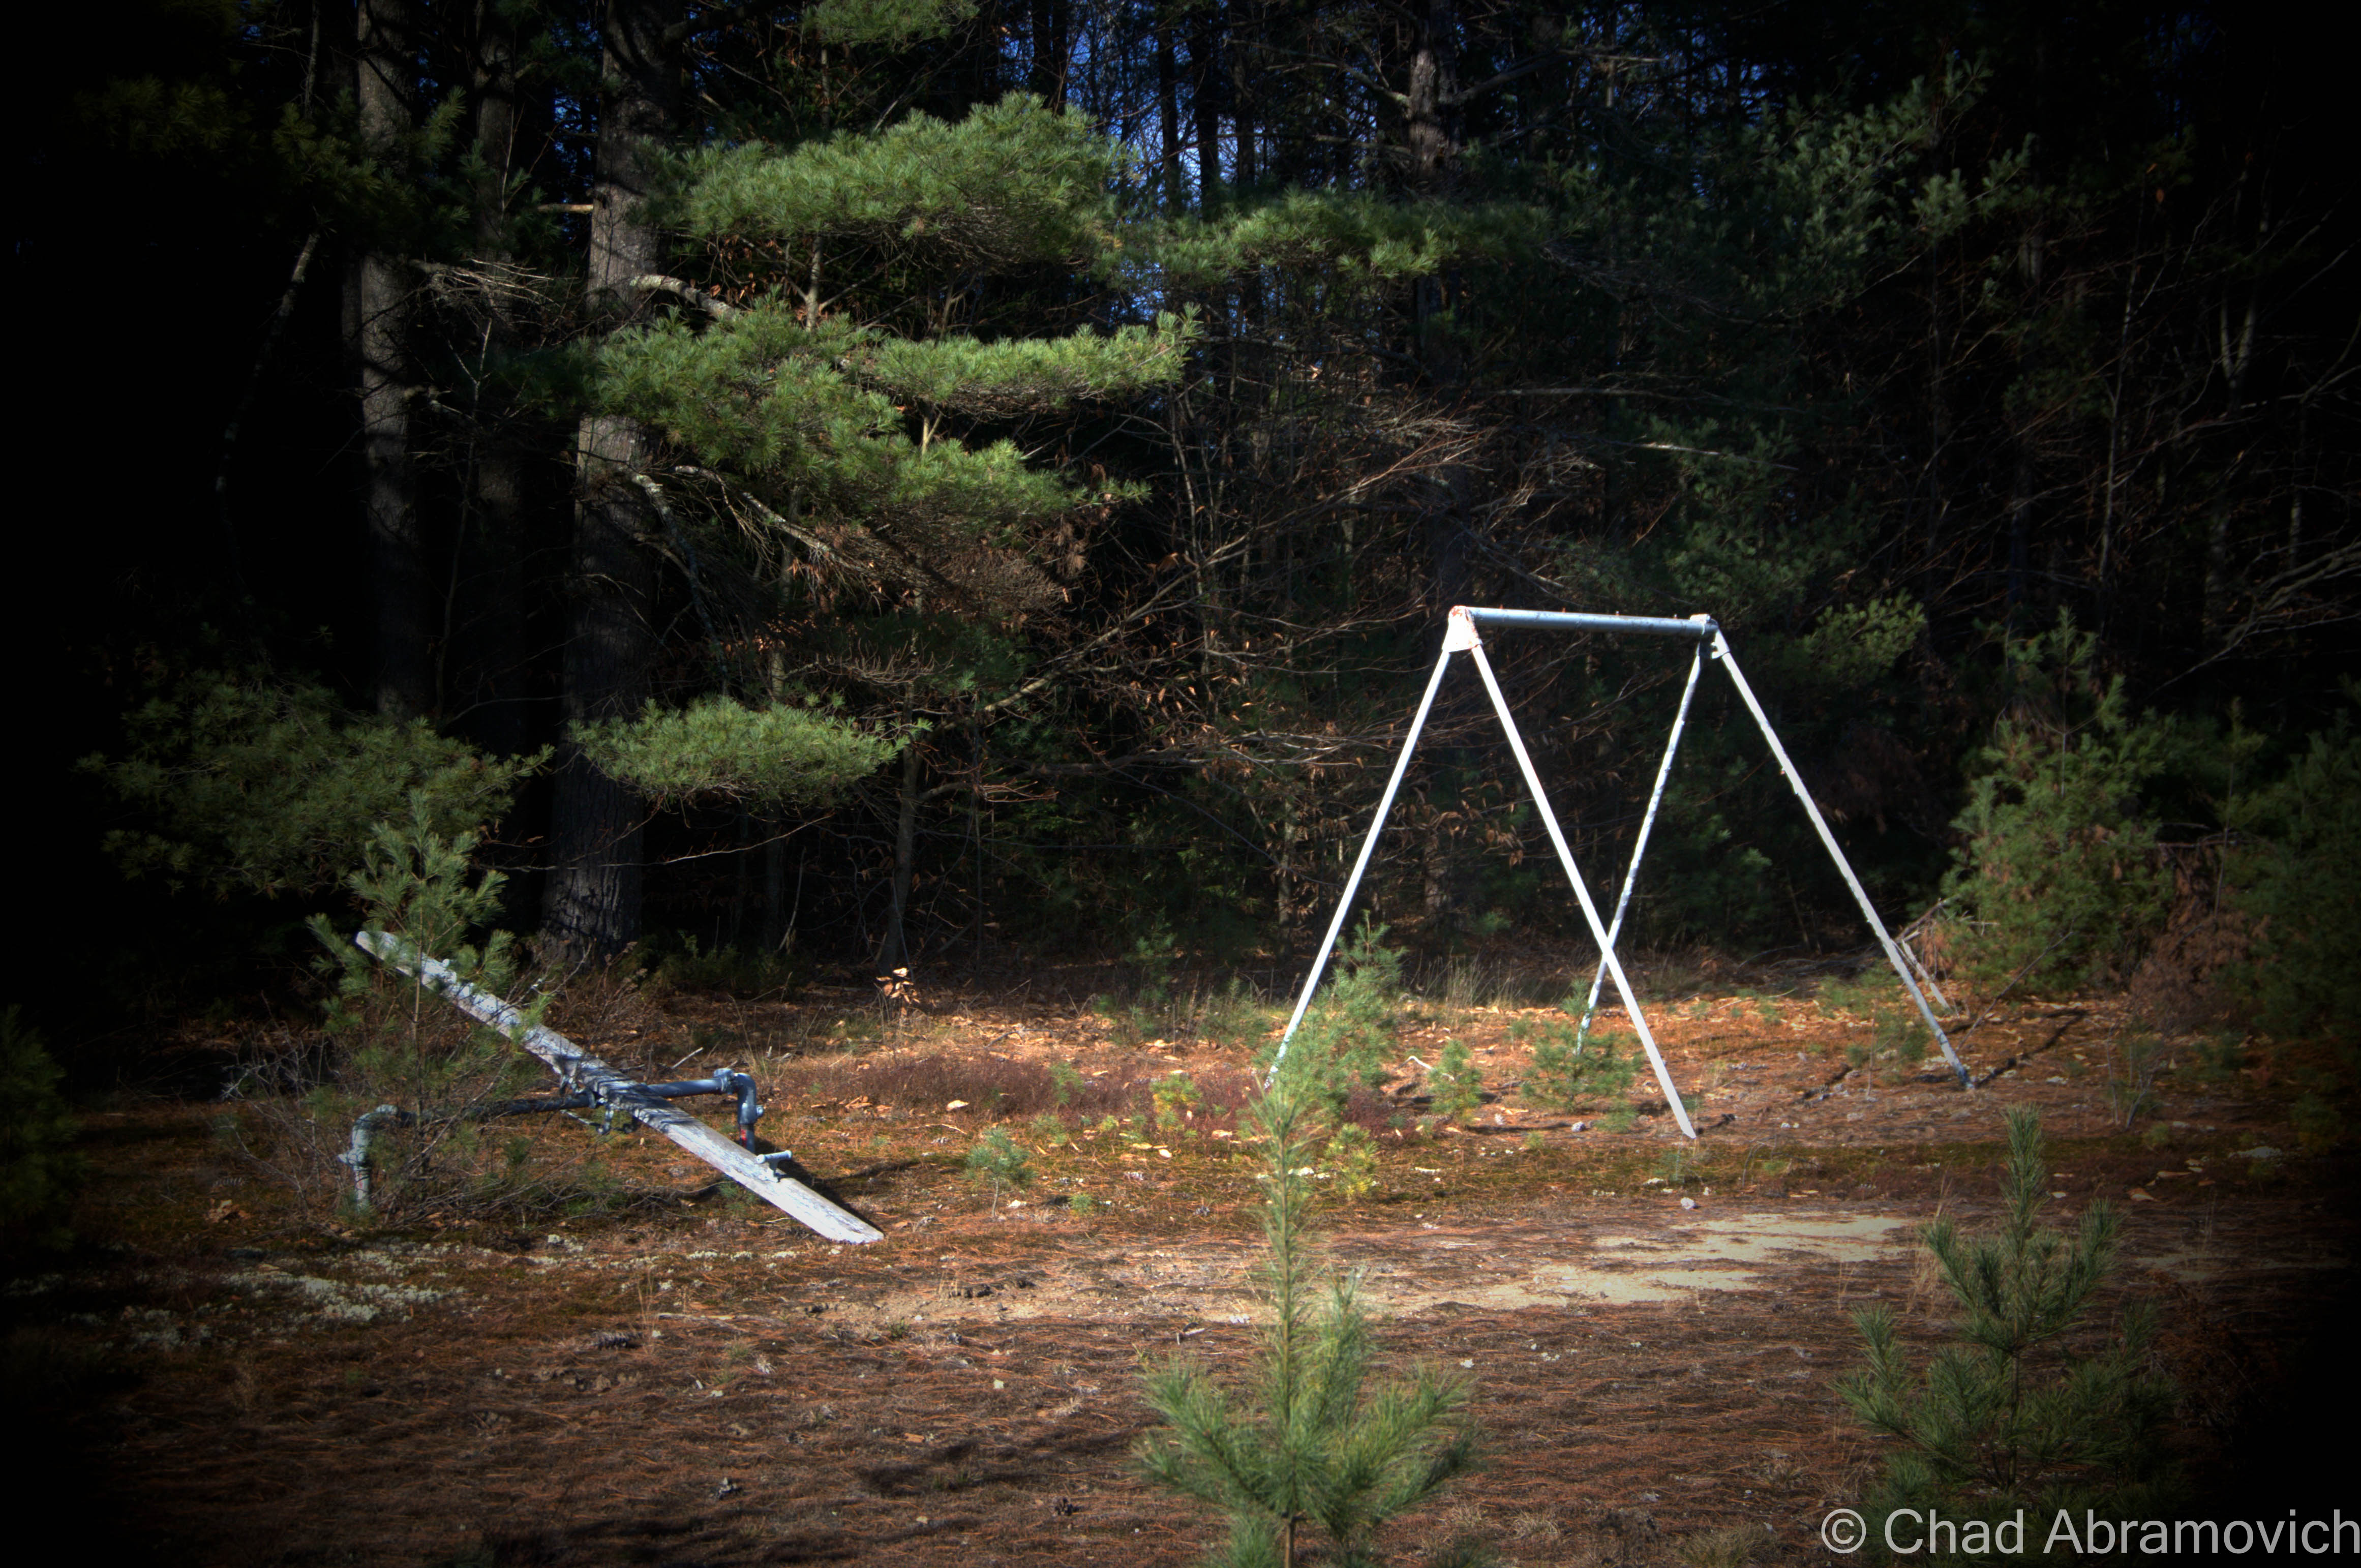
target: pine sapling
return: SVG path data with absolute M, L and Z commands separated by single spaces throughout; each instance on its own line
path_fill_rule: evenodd
M 1334 1193 L 1347 1201 L 1356 1201 L 1375 1191 L 1378 1185 L 1377 1145 L 1367 1131 L 1357 1124 L 1347 1122 L 1339 1125 L 1327 1146 L 1325 1157 Z
M 1637 1072 L 1638 1055 L 1619 1056 L 1618 1046 L 1637 1046 L 1633 1037 L 1603 1032 L 1582 1037 L 1573 1028 L 1557 1024 L 1534 1048 L 1530 1068 L 1522 1085 L 1526 1100 L 1554 1110 L 1573 1110 L 1582 1105 L 1611 1100 L 1628 1089 Z
M 251 1151 L 262 1168 L 313 1197 L 327 1197 L 383 1220 L 428 1205 L 446 1209 L 551 1205 L 557 1201 L 551 1171 L 516 1153 L 516 1138 L 486 1138 L 481 1116 L 539 1081 L 537 1067 L 501 1036 L 456 1014 L 429 981 L 387 969 L 353 944 L 349 927 L 315 915 L 309 927 L 326 949 L 321 969 L 335 981 L 324 1021 L 332 1046 L 324 1072 L 308 1083 L 284 1061 L 258 1063 L 245 1079 L 247 1090 L 294 1090 L 249 1101 L 247 1113 L 269 1147 Z M 361 866 L 346 879 L 366 929 L 389 935 L 447 963 L 459 979 L 500 994 L 512 994 L 520 969 L 513 937 L 495 927 L 501 909 L 501 876 L 474 864 L 477 832 L 446 835 L 438 829 L 435 802 L 419 790 L 412 795 L 408 819 L 376 823 Z M 545 992 L 522 1001 L 527 1021 L 537 1023 L 553 998 Z M 241 1116 L 231 1115 L 221 1128 L 242 1149 Z M 355 1127 L 366 1118 L 373 1134 L 362 1141 Z
M 2009 1151 L 2003 1183 L 2007 1217 L 1998 1234 L 1968 1238 L 1947 1220 L 1928 1224 L 1921 1234 L 1961 1313 L 1956 1342 L 1938 1351 L 1922 1378 L 1912 1374 L 1891 1310 L 1880 1306 L 1855 1314 L 1870 1364 L 1839 1386 L 1842 1398 L 1861 1420 L 1898 1441 L 1882 1478 L 1864 1501 L 1872 1545 L 1883 1541 L 1884 1519 L 1898 1509 L 1935 1508 L 1961 1524 L 1961 1561 L 2016 1510 L 2094 1509 L 2103 1517 L 2155 1517 L 2171 1475 L 2160 1436 L 2175 1398 L 2169 1381 L 2147 1365 L 2155 1317 L 2143 1308 L 2126 1313 L 2117 1334 L 2096 1354 L 2075 1354 L 2064 1343 L 2082 1323 L 2114 1260 L 2119 1221 L 2109 1204 L 2092 1203 L 2071 1240 L 2038 1224 L 2048 1186 L 2037 1113 L 2019 1110 L 2007 1116 Z
M 999 1207 L 1001 1188 L 1014 1189 L 1026 1185 L 1031 1179 L 1028 1152 L 1011 1138 L 1004 1128 L 994 1125 L 979 1140 L 965 1157 L 964 1166 L 972 1178 L 988 1184 L 994 1208 Z
M 1170 1131 L 1180 1129 L 1185 1123 L 1193 1119 L 1194 1111 L 1202 1102 L 1202 1092 L 1185 1069 L 1175 1069 L 1172 1073 L 1151 1083 L 1151 1099 L 1155 1124 L 1160 1129 Z
M 1446 1041 L 1429 1082 L 1433 1108 L 1437 1114 L 1455 1123 L 1476 1109 L 1481 1101 L 1481 1075 L 1466 1046 L 1455 1039 Z
M 1365 921 L 1352 940 L 1336 953 L 1334 978 L 1290 1045 L 1280 1070 L 1283 1080 L 1316 1095 L 1332 1113 L 1341 1111 L 1356 1086 L 1374 1087 L 1384 1080 L 1392 1052 L 1402 989 L 1400 955 L 1383 945 L 1388 927 Z
M 1317 1541 L 1323 1563 L 1376 1565 L 1375 1536 L 1386 1522 L 1429 1501 L 1474 1464 L 1473 1434 L 1464 1418 L 1470 1392 L 1464 1383 L 1422 1368 L 1406 1380 L 1371 1387 L 1374 1354 L 1371 1328 L 1351 1277 L 1332 1277 L 1323 1289 L 1308 1227 L 1315 1117 L 1305 1095 L 1284 1082 L 1255 1108 L 1272 1158 L 1264 1212 L 1266 1253 L 1257 1273 L 1268 1314 L 1257 1371 L 1247 1390 L 1225 1390 L 1197 1363 L 1176 1359 L 1147 1372 L 1147 1398 L 1167 1425 L 1137 1448 L 1137 1459 L 1152 1480 L 1218 1508 L 1229 1519 L 1229 1538 L 1204 1559 L 1219 1568 L 1292 1568 Z M 1473 1561 L 1456 1550 L 1441 1562 Z

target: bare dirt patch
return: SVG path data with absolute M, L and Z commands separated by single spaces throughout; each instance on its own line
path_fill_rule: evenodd
M 1219 1094 L 1157 1126 L 1146 1086 L 1181 1069 L 1207 1084 L 1243 1078 L 1243 1052 L 1196 1039 L 1134 1039 L 1094 1014 L 1017 1001 L 879 1019 L 846 1051 L 858 993 L 760 1006 L 675 996 L 588 1046 L 668 1065 L 695 1043 L 755 1069 L 773 1109 L 762 1130 L 888 1234 L 875 1247 L 837 1247 L 728 1198 L 660 1141 L 613 1138 L 602 1157 L 638 1198 L 597 1217 L 432 1220 L 395 1235 L 305 1223 L 207 1133 L 217 1108 L 155 1100 L 94 1118 L 91 1139 L 108 1173 L 85 1206 L 83 1250 L 10 1284 L 4 1302 L 23 1403 L 57 1422 L 53 1465 L 35 1484 L 108 1498 L 102 1536 L 206 1563 L 1184 1563 L 1217 1527 L 1142 1486 L 1125 1462 L 1147 1419 L 1136 1379 L 1141 1358 L 1180 1353 L 1235 1366 L 1254 1348 L 1255 1164 Z M 1930 1343 L 1946 1310 L 1912 1242 L 1926 1219 L 1985 1215 L 2003 1110 L 2037 1103 L 2051 1133 L 2061 1223 L 2101 1196 L 2126 1212 L 2126 1259 L 2109 1307 L 2136 1294 L 2163 1302 L 2191 1462 L 2210 1465 L 2351 1266 L 2340 1164 L 2298 1151 L 2266 1081 L 2201 1074 L 2193 1040 L 2128 1130 L 2107 1093 L 2112 1021 L 2102 1003 L 2008 1009 L 1965 1037 L 1982 1089 L 1844 1053 L 1872 1027 L 1789 997 L 1706 997 L 1666 1020 L 1675 1073 L 1703 1091 L 1694 1148 L 1659 1113 L 1608 1133 L 1597 1110 L 1541 1111 L 1515 1092 L 1544 1013 L 1466 1008 L 1412 1020 L 1392 1090 L 1356 1109 L 1381 1135 L 1377 1190 L 1326 1210 L 1330 1252 L 1361 1277 L 1389 1354 L 1454 1365 L 1477 1382 L 1490 1459 L 1444 1515 L 1404 1523 L 1405 1550 L 1473 1530 L 1512 1563 L 1672 1563 L 1682 1541 L 1719 1527 L 1767 1528 L 1760 1562 L 1811 1558 L 1819 1513 L 1855 1496 L 1876 1454 L 1829 1387 L 1857 1358 L 1850 1310 L 1883 1300 Z M 1422 1128 L 1422 1072 L 1445 1037 L 1469 1045 L 1491 1095 L 1463 1129 Z M 994 1120 L 1031 1148 L 1032 1181 L 997 1204 L 958 1165 Z

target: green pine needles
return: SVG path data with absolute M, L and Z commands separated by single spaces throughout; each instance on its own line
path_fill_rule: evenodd
M 701 799 L 742 801 L 774 807 L 825 802 L 898 753 L 907 740 L 888 738 L 831 715 L 783 704 L 752 709 L 725 697 L 708 696 L 670 713 L 651 703 L 640 719 L 586 722 L 574 727 L 574 736 L 590 760 L 603 771 L 654 798 L 675 804 Z
M 1997 975 L 2021 971 L 2031 987 L 2071 984 L 2128 970 L 2169 913 L 2173 876 L 2158 850 L 2160 821 L 2141 807 L 2144 792 L 2184 761 L 2188 741 L 2170 720 L 2131 715 L 2121 675 L 2104 680 L 2096 672 L 2097 640 L 2062 614 L 2053 630 L 2008 645 L 2011 672 L 2025 696 L 1994 723 L 1967 807 L 1954 822 L 1965 839 L 1947 888 L 1975 913 L 1979 955 Z
M 1470 1392 L 1464 1382 L 1422 1367 L 1407 1380 L 1371 1386 L 1374 1339 L 1351 1277 L 1331 1277 L 1323 1288 L 1308 1227 L 1318 1116 L 1310 1099 L 1284 1083 L 1255 1107 L 1272 1162 L 1264 1216 L 1267 1254 L 1257 1273 L 1268 1314 L 1258 1367 L 1247 1391 L 1225 1391 L 1199 1364 L 1176 1359 L 1147 1373 L 1147 1398 L 1168 1425 L 1136 1451 L 1150 1478 L 1220 1510 L 1230 1521 L 1229 1538 L 1204 1559 L 1210 1568 L 1289 1568 L 1316 1541 L 1326 1563 L 1358 1565 L 1379 1563 L 1375 1540 L 1385 1523 L 1429 1501 L 1474 1464 L 1474 1433 L 1464 1418 Z M 1436 1561 L 1472 1563 L 1472 1549 L 1460 1546 Z
M 504 1136 L 488 1132 L 482 1114 L 491 1106 L 543 1086 L 539 1068 L 505 1037 L 464 1017 L 426 981 L 389 970 L 358 949 L 342 927 L 316 915 L 309 927 L 329 953 L 323 968 L 335 978 L 325 1021 L 332 1046 L 321 1080 L 303 1088 L 284 1080 L 286 1063 L 248 1087 L 294 1091 L 251 1102 L 248 1119 L 264 1140 L 260 1164 L 311 1198 L 358 1204 L 349 1186 L 354 1157 L 368 1164 L 368 1212 L 378 1219 L 401 1220 L 429 1208 L 540 1211 L 566 1201 L 520 1125 Z M 414 795 L 409 820 L 377 824 L 363 867 L 346 880 L 368 929 L 398 936 L 418 951 L 444 959 L 463 981 L 511 997 L 520 973 L 513 937 L 493 927 L 500 913 L 501 877 L 474 864 L 475 833 L 448 837 L 436 829 L 430 800 Z M 349 1146 L 356 1121 L 378 1108 L 389 1113 L 364 1154 Z M 536 1023 L 553 998 L 545 991 L 519 1001 L 526 1018 Z M 223 1131 L 244 1137 L 235 1118 Z
M 504 815 L 520 783 L 545 761 L 546 752 L 509 759 L 488 758 L 418 719 L 405 723 L 343 709 L 324 686 L 248 672 L 196 671 L 124 716 L 127 750 L 121 757 L 92 756 L 81 763 L 138 815 L 142 827 L 111 831 L 104 846 L 128 876 L 159 875 L 175 890 L 193 886 L 221 897 L 242 892 L 269 896 L 327 890 L 365 860 L 379 824 L 422 811 L 434 832 L 465 835 Z
M 1281 1063 L 1281 1080 L 1309 1091 L 1334 1112 L 1341 1109 L 1356 1086 L 1374 1087 L 1383 1081 L 1392 1051 L 1403 987 L 1400 955 L 1383 944 L 1389 927 L 1365 920 L 1353 938 L 1335 953 L 1330 982 L 1301 1025 Z
M 1855 1314 L 1870 1363 L 1839 1387 L 1858 1418 L 1900 1442 L 1864 1505 L 1872 1548 L 1884 1541 L 1885 1519 L 1899 1509 L 1935 1509 L 1961 1523 L 1960 1541 L 1991 1540 L 1991 1528 L 2023 1510 L 2093 1509 L 2103 1517 L 2155 1518 L 2171 1476 L 2161 1431 L 2176 1398 L 2170 1382 L 2147 1365 L 2154 1313 L 2136 1308 L 2103 1349 L 2085 1356 L 2065 1348 L 2114 1265 L 2119 1221 L 2109 1204 L 2093 1202 L 2071 1240 L 2038 1224 L 2048 1185 L 2037 1114 L 2019 1110 L 2007 1116 L 2009 1150 L 2003 1181 L 2007 1217 L 1997 1234 L 1970 1238 L 1946 1220 L 1928 1225 L 1922 1234 L 1960 1312 L 1956 1343 L 1938 1351 L 1922 1377 L 1913 1376 L 1891 1310 L 1880 1306 Z
M 1031 1179 L 1028 1151 L 1012 1139 L 1004 1128 L 994 1125 L 981 1137 L 962 1161 L 971 1177 L 990 1189 L 994 1207 L 998 1206 L 1003 1187 L 1015 1190 L 1027 1184 Z
M 60 1088 L 62 1074 L 39 1033 L 25 1021 L 17 1005 L 0 1010 L 0 1078 L 10 1089 L 0 1103 L 0 1253 L 21 1242 L 49 1248 L 62 1248 L 73 1240 L 65 1222 L 74 1194 L 85 1176 L 84 1161 L 71 1146 L 79 1126 Z
M 1636 1038 L 1608 1032 L 1594 1033 L 1586 1039 L 1565 1024 L 1553 1024 L 1533 1050 L 1532 1063 L 1522 1085 L 1526 1100 L 1549 1109 L 1564 1111 L 1614 1100 L 1627 1092 L 1640 1067 Z M 1619 1043 L 1630 1052 L 1619 1055 Z
M 1455 1038 L 1444 1043 L 1437 1065 L 1428 1080 L 1433 1113 L 1455 1123 L 1477 1110 L 1482 1099 L 1481 1073 L 1466 1046 Z
M 2361 740 L 2347 714 L 2326 732 L 2315 734 L 2277 783 L 2235 802 L 2224 818 L 2246 841 L 2231 861 L 2238 904 L 2253 923 L 2253 955 L 2236 977 L 2268 1028 L 2288 1036 L 2316 1027 L 2348 1042 L 2361 1041 L 2361 917 L 2351 891 L 2361 884 Z M 2361 683 L 2346 681 L 2347 696 L 2361 704 Z

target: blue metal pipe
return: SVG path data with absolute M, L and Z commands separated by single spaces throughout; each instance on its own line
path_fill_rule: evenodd
M 1708 616 L 1677 619 L 1456 606 L 1453 614 L 1462 614 L 1476 626 L 1680 636 L 1701 640 L 1712 636 L 1720 629 Z
M 656 1084 L 637 1084 L 631 1086 L 643 1092 L 666 1099 L 706 1094 L 730 1095 L 736 1099 L 740 1142 L 751 1148 L 754 1125 L 763 1113 L 753 1079 L 748 1074 L 724 1069 L 707 1079 Z

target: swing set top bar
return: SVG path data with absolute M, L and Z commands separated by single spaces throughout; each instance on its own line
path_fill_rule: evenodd
M 1701 640 L 1712 637 L 1720 628 L 1710 617 L 1701 615 L 1686 619 L 1678 619 L 1458 606 L 1450 612 L 1477 626 L 1679 636 Z

